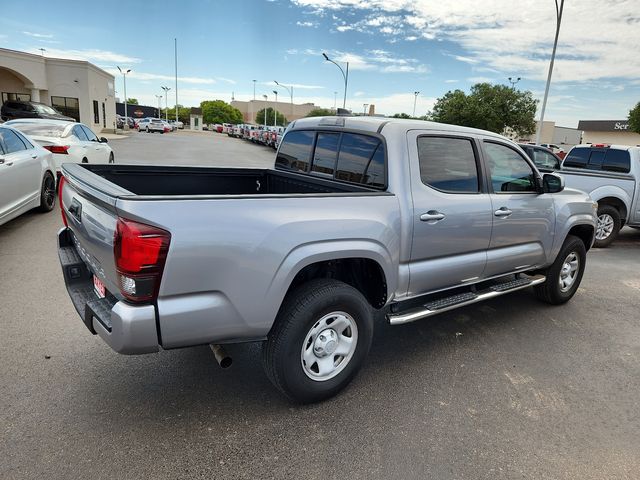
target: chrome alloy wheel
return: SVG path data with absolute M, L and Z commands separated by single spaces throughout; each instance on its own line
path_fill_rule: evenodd
M 598 216 L 595 236 L 596 240 L 604 240 L 610 236 L 613 231 L 614 227 L 614 220 L 612 216 L 606 213 L 603 213 Z
M 325 381 L 334 377 L 344 370 L 355 353 L 358 337 L 357 323 L 348 313 L 337 311 L 326 315 L 316 322 L 307 334 L 303 343 L 301 354 L 301 361 L 305 374 L 314 381 Z
M 571 289 L 577 278 L 580 264 L 579 258 L 576 252 L 570 252 L 563 262 L 559 277 L 559 284 L 561 292 L 566 292 Z

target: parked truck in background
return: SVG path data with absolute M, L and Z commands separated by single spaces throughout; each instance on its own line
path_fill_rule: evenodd
M 59 189 L 64 227 L 59 233 L 59 256 L 68 292 L 86 327 L 120 353 L 135 354 L 210 343 L 218 358 L 224 357 L 221 344 L 251 341 L 263 341 L 263 363 L 268 376 L 279 390 L 297 402 L 314 402 L 334 395 L 347 385 L 366 360 L 377 318 L 399 325 L 529 287 L 547 304 L 561 304 L 572 298 L 580 283 L 596 227 L 595 204 L 586 193 L 564 188 L 561 177 L 551 173 L 542 175 L 517 145 L 499 135 L 475 129 L 411 120 L 341 116 L 308 118 L 291 123 L 276 154 L 275 169 L 210 168 L 143 165 L 63 165 L 64 178 Z
M 563 161 L 559 172 L 565 179 L 566 185 L 589 193 L 592 199 L 598 202 L 598 220 L 594 246 L 599 247 L 606 247 L 614 241 L 622 227 L 626 225 L 640 229 L 640 147 L 602 144 L 577 145 L 571 149 Z

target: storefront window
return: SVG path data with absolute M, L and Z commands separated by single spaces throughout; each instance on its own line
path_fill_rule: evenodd
M 3 103 L 7 101 L 29 101 L 31 100 L 31 96 L 30 94 L 22 93 L 12 93 L 2 92 L 2 101 Z
M 64 115 L 74 118 L 78 122 L 80 121 L 79 112 L 79 103 L 78 98 L 51 96 L 51 104 L 53 108 L 54 108 Z

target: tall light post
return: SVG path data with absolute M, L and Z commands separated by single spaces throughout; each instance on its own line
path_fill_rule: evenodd
M 322 54 L 326 61 L 330 62 L 337 66 L 340 70 L 343 75 L 344 79 L 344 93 L 343 108 L 346 108 L 346 101 L 348 81 L 349 66 L 349 62 L 346 62 L 346 74 L 345 71 L 341 66 L 337 63 L 329 58 L 326 53 L 323 52 Z
M 367 113 L 367 107 L 370 105 L 365 103 L 364 105 L 363 103 L 363 113 L 366 117 Z
M 257 80 L 254 79 L 253 82 L 253 99 L 255 102 L 256 98 L 256 84 Z
M 563 11 L 564 0 L 560 0 L 560 5 L 558 5 L 558 0 L 555 0 L 556 14 L 556 29 L 553 49 L 550 63 L 548 73 L 541 113 L 536 135 L 536 144 L 540 144 L 541 135 L 544 118 L 550 85 L 551 81 L 557 46 Z
M 128 124 L 127 119 L 126 121 L 128 115 L 127 108 L 127 104 L 126 83 L 126 75 L 130 73 L 132 69 L 128 69 L 125 71 L 122 70 L 121 67 L 117 66 L 118 69 L 123 76 L 124 90 L 124 104 L 125 122 L 123 126 L 123 130 L 128 130 Z
M 161 118 L 161 100 L 163 97 L 163 95 L 155 95 L 158 101 L 158 117 Z
M 263 95 L 264 101 L 265 101 L 264 112 L 264 124 L 266 130 L 267 122 L 267 103 L 268 97 L 267 95 Z
M 337 91 L 334 91 L 334 104 L 333 109 L 335 113 L 336 110 L 337 95 Z
M 515 86 L 521 79 L 521 77 L 517 77 L 514 81 L 514 78 L 512 77 L 508 77 L 508 80 L 511 85 L 511 87 L 514 91 L 515 90 Z
M 415 117 L 416 107 L 417 98 L 420 93 L 419 91 L 414 91 L 414 99 L 413 112 L 412 117 L 416 118 Z
M 168 92 L 172 89 L 169 87 L 163 86 L 161 87 L 165 92 L 165 120 L 168 121 Z
M 278 94 L 277 90 L 273 90 L 273 92 L 275 95 L 274 114 L 274 127 L 278 126 L 277 125 L 277 104 L 278 100 L 277 99 Z
M 174 43 L 175 65 L 175 118 L 176 124 L 179 120 L 178 107 L 178 85 L 177 62 L 177 38 L 174 38 Z
M 293 85 L 287 86 L 288 85 L 283 85 L 274 80 L 275 84 L 286 89 L 290 94 L 291 111 L 291 115 L 292 117 L 294 112 L 293 95 Z

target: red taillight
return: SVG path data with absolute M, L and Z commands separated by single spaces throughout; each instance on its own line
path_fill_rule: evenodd
M 60 154 L 68 154 L 68 150 L 70 147 L 69 145 L 65 145 L 61 146 L 57 145 L 46 145 L 42 147 L 53 153 Z
M 65 213 L 63 202 L 63 187 L 66 182 L 66 178 L 64 176 L 60 176 L 58 183 L 58 200 L 62 216 L 63 223 L 66 228 L 68 228 L 68 224 L 67 219 Z
M 605 148 L 610 146 L 609 144 L 599 143 L 597 144 L 592 144 L 592 147 L 601 148 Z
M 116 265 L 119 276 L 120 289 L 123 295 L 128 299 L 136 302 L 154 300 L 157 295 L 171 237 L 169 232 L 156 227 L 126 219 L 118 218 L 114 244 L 114 253 Z

